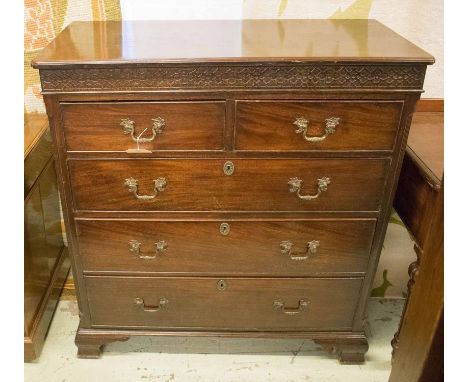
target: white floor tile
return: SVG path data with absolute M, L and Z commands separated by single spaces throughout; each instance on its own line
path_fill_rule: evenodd
M 107 344 L 101 360 L 86 360 L 76 358 L 76 348 L 74 344 L 74 337 L 78 322 L 76 302 L 72 300 L 60 301 L 49 331 L 41 357 L 35 363 L 25 364 L 25 382 L 32 382 L 128 382 L 137 381 L 141 382 L 198 381 L 208 382 L 289 381 L 308 381 L 319 382 L 332 381 L 387 382 L 390 371 L 391 348 L 390 343 L 397 328 L 404 300 L 372 300 L 369 305 L 369 314 L 370 348 L 364 365 L 341 366 L 337 360 L 329 357 L 320 347 L 311 341 L 293 340 L 192 338 L 176 337 L 134 337 L 127 342 Z

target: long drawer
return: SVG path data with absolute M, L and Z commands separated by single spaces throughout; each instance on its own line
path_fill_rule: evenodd
M 236 106 L 236 133 L 235 146 L 237 150 L 260 151 L 315 151 L 393 150 L 400 120 L 403 101 L 349 101 L 237 101 Z
M 64 132 L 68 151 L 123 151 L 141 149 L 152 151 L 163 150 L 222 150 L 225 121 L 225 101 L 210 102 L 111 102 L 89 103 L 67 103 L 61 104 Z
M 255 221 L 230 220 L 226 221 L 173 221 L 123 220 L 77 220 L 76 225 L 82 264 L 84 272 L 140 272 L 160 274 L 240 275 L 305 276 L 327 273 L 342 273 L 363 275 L 366 270 L 375 226 L 375 219 L 350 219 L 344 220 L 320 219 L 312 220 Z
M 289 279 L 219 278 L 159 278 L 86 276 L 85 279 L 93 327 L 175 329 L 173 328 L 232 330 L 350 330 L 363 279 L 358 278 L 340 279 Z
M 113 160 L 68 160 L 75 210 L 126 211 L 377 211 L 380 210 L 390 159 L 233 159 L 229 161 L 218 159 L 163 159 Z M 230 170 L 231 175 L 226 175 L 226 167 Z

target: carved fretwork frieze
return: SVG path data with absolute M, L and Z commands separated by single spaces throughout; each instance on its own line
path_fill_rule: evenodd
M 67 92 L 91 90 L 180 89 L 342 89 L 401 89 L 422 90 L 426 66 L 418 64 L 383 64 L 379 65 L 351 64 L 301 64 L 263 65 L 259 64 L 239 65 L 190 65 L 174 64 L 163 66 L 137 67 L 46 69 L 40 71 L 43 91 L 58 92 Z

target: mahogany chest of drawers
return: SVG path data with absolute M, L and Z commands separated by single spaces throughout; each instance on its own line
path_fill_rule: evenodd
M 80 310 L 80 324 L 76 337 L 79 357 L 98 357 L 103 344 L 137 335 L 165 335 L 299 338 L 312 339 L 347 363 L 362 362 L 368 345 L 363 328 L 367 301 L 379 256 L 415 104 L 421 93 L 427 64 L 434 58 L 374 20 L 246 20 L 242 21 L 132 22 L 72 23 L 32 63 L 40 72 L 44 97 L 56 147 L 57 167 Z

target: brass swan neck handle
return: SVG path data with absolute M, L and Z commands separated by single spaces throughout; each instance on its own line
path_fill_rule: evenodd
M 158 179 L 153 180 L 154 184 L 154 194 L 150 195 L 140 195 L 138 192 L 138 185 L 139 181 L 131 177 L 125 180 L 125 184 L 127 187 L 129 192 L 133 193 L 136 199 L 141 200 L 151 200 L 155 198 L 160 192 L 164 191 L 167 184 L 166 178 L 162 177 L 156 178 Z
M 158 305 L 146 305 L 144 299 L 139 297 L 138 297 L 134 299 L 134 304 L 136 307 L 140 307 L 143 311 L 148 312 L 157 312 L 161 310 L 165 309 L 169 301 L 165 298 L 164 297 L 159 299 Z
M 122 128 L 125 135 L 130 135 L 133 141 L 137 143 L 146 143 L 151 142 L 155 139 L 157 134 L 162 134 L 163 130 L 165 126 L 165 120 L 161 117 L 157 117 L 152 119 L 152 136 L 148 138 L 141 138 L 141 134 L 135 137 L 135 122 L 129 118 L 125 118 L 121 119 L 120 125 Z
M 336 129 L 340 122 L 340 117 L 331 117 L 324 120 L 325 125 L 324 134 L 321 136 L 309 136 L 308 134 L 309 124 L 309 120 L 302 116 L 295 119 L 293 123 L 297 128 L 295 132 L 302 135 L 305 140 L 309 142 L 320 142 L 326 139 L 331 134 L 335 133 Z
M 318 251 L 317 250 L 320 244 L 319 240 L 313 240 L 307 243 L 307 250 L 303 253 L 293 253 L 291 248 L 295 245 L 290 241 L 282 241 L 280 244 L 281 253 L 290 257 L 291 260 L 301 261 L 309 258 Z
M 128 243 L 130 252 L 135 254 L 141 259 L 153 259 L 167 250 L 168 245 L 166 241 L 164 240 L 159 241 L 154 243 L 154 254 L 150 255 L 148 254 L 144 254 L 141 250 L 141 244 L 142 243 L 137 240 L 132 240 Z
M 289 315 L 295 315 L 300 313 L 305 310 L 305 308 L 311 303 L 307 300 L 300 299 L 298 303 L 297 307 L 286 307 L 285 304 L 282 300 L 274 300 L 273 305 L 274 309 L 278 309 L 282 311 L 284 314 Z
M 321 194 L 323 192 L 327 191 L 328 186 L 331 182 L 330 178 L 324 177 L 317 179 L 317 192 L 312 195 L 302 195 L 301 193 L 302 185 L 303 181 L 296 177 L 289 179 L 288 184 L 290 187 L 289 191 L 296 194 L 300 199 L 305 200 L 310 200 L 318 198 Z

